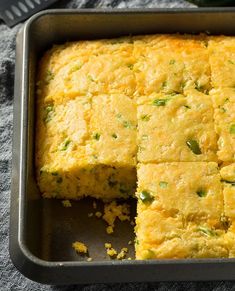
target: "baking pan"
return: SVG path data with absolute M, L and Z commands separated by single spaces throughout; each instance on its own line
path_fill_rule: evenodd
M 197 33 L 207 31 L 213 34 L 235 35 L 235 9 L 216 9 L 207 9 L 115 10 L 51 10 L 40 13 L 31 18 L 17 36 L 15 85 L 14 114 L 13 161 L 11 199 L 10 240 L 10 254 L 13 262 L 20 272 L 32 280 L 48 284 L 74 284 L 78 283 L 158 281 L 171 280 L 235 280 L 235 259 L 192 259 L 177 260 L 123 261 L 111 260 L 105 255 L 104 242 L 111 242 L 115 248 L 119 249 L 127 245 L 128 240 L 134 240 L 133 229 L 129 222 L 117 224 L 115 233 L 111 236 L 105 233 L 105 222 L 101 220 L 88 218 L 87 213 L 92 211 L 92 199 L 86 199 L 76 202 L 72 202 L 73 206 L 69 208 L 63 208 L 60 201 L 51 199 L 41 199 L 35 180 L 34 167 L 35 93 L 35 75 L 37 68 L 37 61 L 44 51 L 57 43 L 61 43 L 71 40 L 117 37 L 122 35 L 158 33 Z M 70 245 L 77 240 L 85 242 L 89 247 L 90 255 L 94 260 L 88 263 L 85 258 L 77 255 Z M 132 217 L 135 217 L 135 201 L 130 201 Z M 134 257 L 133 247 L 129 246 L 129 257 Z M 102 208 L 102 204 L 98 203 L 98 210 Z

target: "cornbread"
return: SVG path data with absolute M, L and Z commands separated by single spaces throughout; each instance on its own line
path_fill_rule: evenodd
M 73 243 L 72 246 L 76 252 L 82 254 L 86 254 L 88 253 L 88 249 L 86 245 L 84 243 L 77 241 Z
M 143 96 L 138 99 L 138 107 L 137 111 L 138 125 L 138 143 L 139 147 L 138 154 L 138 161 L 146 163 L 153 162 L 169 162 L 180 161 L 184 162 L 201 161 L 217 161 L 216 153 L 217 149 L 217 137 L 214 128 L 212 103 L 210 97 L 202 93 L 195 90 L 189 90 L 186 96 L 178 94 L 172 94 L 154 93 L 148 96 Z M 199 152 L 196 152 L 187 145 L 192 141 L 198 145 Z
M 114 199 L 137 197 L 136 237 L 135 246 L 137 259 L 196 258 L 235 257 L 235 88 L 235 37 L 221 36 L 165 34 L 161 35 L 133 36 L 110 39 L 72 42 L 54 46 L 43 56 L 39 65 L 37 89 L 36 162 L 36 172 L 39 188 L 44 198 L 79 199 L 88 196 L 104 200 L 104 214 L 96 209 L 94 213 L 88 213 L 88 217 L 103 218 L 107 223 L 106 232 L 111 235 L 114 231 L 114 223 L 117 218 L 122 221 L 130 220 L 129 206 L 125 202 L 121 204 Z M 107 242 L 105 246 L 108 255 L 113 258 L 124 259 L 128 250 L 124 247 L 119 253 Z M 72 246 L 79 252 L 87 253 L 87 248 L 83 243 L 77 242 Z M 62 202 L 65 207 L 71 202 Z
M 216 257 L 228 257 L 228 242 L 224 239 L 225 231 L 221 222 L 221 216 L 223 212 L 223 204 L 222 187 L 218 168 L 216 163 L 212 162 L 200 162 L 196 163 L 169 163 L 140 165 L 138 169 L 138 187 L 137 191 L 138 203 L 136 225 L 136 230 L 138 242 L 136 245 L 136 259 L 163 258 Z
M 235 161 L 235 88 L 220 88 L 218 89 L 213 89 L 210 93 L 213 101 L 214 109 L 215 128 L 218 135 L 219 136 L 218 141 L 218 153 L 217 151 L 218 156 L 221 161 L 226 161 L 228 162 Z
M 45 197 L 52 197 L 74 199 L 89 195 L 106 200 L 114 198 L 127 197 L 133 195 L 135 190 L 136 176 L 135 166 L 136 162 L 136 106 L 130 98 L 123 95 L 113 95 L 109 96 L 104 95 L 100 96 L 96 96 L 92 101 L 88 98 L 78 97 L 63 104 L 56 105 L 39 102 L 39 111 L 37 129 L 38 138 L 36 144 L 36 165 L 39 171 L 37 172 L 40 189 Z M 103 118 L 97 113 L 101 111 L 100 104 L 104 113 Z M 125 141 L 129 141 L 128 146 L 124 147 Z M 115 117 L 116 123 L 111 122 Z M 104 121 L 105 116 L 109 122 Z M 110 143 L 110 147 L 106 146 Z
M 179 214 L 184 217 L 185 221 L 192 221 L 197 222 L 203 219 L 207 222 L 214 226 L 220 223 L 220 218 L 223 208 L 222 184 L 221 186 L 219 171 L 217 164 L 213 162 L 183 163 L 176 163 L 146 164 L 139 164 L 138 169 L 138 183 L 137 194 L 139 211 L 142 212 L 147 208 L 159 212 L 163 212 L 167 215 L 172 216 Z M 177 194 L 177 199 L 175 198 Z
M 210 75 L 209 54 L 207 48 L 207 38 L 199 36 L 199 37 L 172 35 L 136 37 L 134 43 L 134 56 L 136 57 L 137 61 L 133 68 L 136 75 L 137 89 L 137 95 L 148 95 L 155 92 L 173 93 L 171 92 L 183 93 L 185 89 L 194 88 L 206 93 L 210 88 Z

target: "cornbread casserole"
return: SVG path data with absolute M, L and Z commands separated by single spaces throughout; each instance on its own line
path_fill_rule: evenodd
M 235 38 L 226 36 L 150 35 L 103 40 L 73 42 L 55 46 L 44 55 L 39 66 L 37 97 L 36 158 L 36 168 L 38 184 L 43 196 L 47 198 L 76 199 L 89 196 L 107 201 L 135 196 L 137 200 L 136 237 L 136 259 L 235 257 Z

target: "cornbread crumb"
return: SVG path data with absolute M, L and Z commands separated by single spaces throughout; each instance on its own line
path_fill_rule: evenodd
M 111 243 L 105 243 L 105 248 L 107 249 L 112 247 Z
M 95 214 L 97 218 L 100 218 L 102 215 L 102 213 L 98 211 L 95 213 Z
M 125 203 L 119 205 L 118 206 L 116 201 L 112 201 L 111 203 L 107 204 L 105 204 L 104 209 L 104 213 L 103 218 L 108 224 L 108 225 L 112 227 L 112 228 L 113 231 L 115 221 L 117 217 L 120 221 L 130 220 L 130 214 L 129 205 Z M 106 230 L 108 231 L 108 227 Z M 111 228 L 109 228 L 110 231 L 111 229 Z
M 88 216 L 89 218 L 93 216 L 93 213 L 88 213 Z
M 128 245 L 130 245 L 134 243 L 130 240 L 128 243 Z
M 97 208 L 97 204 L 94 200 L 93 204 L 93 208 L 96 209 Z
M 106 229 L 106 232 L 109 234 L 113 233 L 114 231 L 112 226 L 108 226 Z
M 128 253 L 128 248 L 122 248 L 120 253 L 117 255 L 117 259 L 120 260 L 124 259 L 126 256 L 127 251 Z
M 62 200 L 63 207 L 67 208 L 72 206 L 71 202 L 69 201 L 71 200 Z
M 89 258 L 87 258 L 88 263 L 89 262 L 93 260 L 90 256 Z
M 117 251 L 113 248 L 109 248 L 108 250 L 107 248 L 107 255 L 110 255 L 108 256 L 113 257 L 117 255 Z
M 133 226 L 135 225 L 135 222 L 133 220 L 129 223 Z
M 130 258 L 129 256 L 127 260 L 132 260 L 131 256 Z
M 77 253 L 86 254 L 87 254 L 88 250 L 87 246 L 83 243 L 78 241 L 77 241 L 73 243 L 72 246 Z

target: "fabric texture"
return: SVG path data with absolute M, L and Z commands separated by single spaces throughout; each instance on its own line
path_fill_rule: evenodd
M 203 290 L 235 290 L 235 284 L 232 282 L 180 282 L 140 283 L 136 284 L 132 283 L 120 284 L 99 284 L 87 285 L 65 286 L 48 286 L 36 283 L 29 280 L 19 273 L 13 265 L 9 257 L 8 248 L 9 220 L 10 193 L 11 175 L 12 143 L 13 117 L 13 96 L 14 74 L 15 50 L 15 37 L 22 24 L 19 24 L 13 28 L 9 28 L 2 22 L 0 22 L 0 291 L 10 290 L 15 291 L 19 290 L 34 291 L 44 290 L 59 291 L 75 290 L 92 291 L 111 290 L 115 291 L 122 290 L 158 290 L 162 291 L 171 290 L 188 290 L 192 291 Z M 179 7 L 196 7 L 183 0 L 129 0 L 125 1 L 119 0 L 74 0 L 70 1 L 62 0 L 55 4 L 53 8 L 140 8 L 146 7 L 148 8 Z

